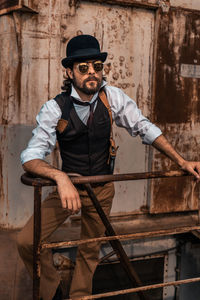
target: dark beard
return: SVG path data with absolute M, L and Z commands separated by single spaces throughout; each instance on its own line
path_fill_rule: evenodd
M 80 87 L 77 83 L 76 79 L 74 77 L 73 80 L 73 84 L 75 88 L 88 95 L 92 95 L 99 91 L 100 87 L 101 87 L 102 81 L 101 81 L 94 76 L 89 76 L 88 78 L 83 81 L 83 87 Z M 87 82 L 91 80 L 95 80 L 97 82 L 97 86 L 95 87 L 88 88 L 86 85 Z

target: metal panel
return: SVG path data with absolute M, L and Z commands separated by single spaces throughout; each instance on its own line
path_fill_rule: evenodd
M 20 152 L 25 148 L 28 141 L 31 135 L 31 132 L 33 128 L 32 126 L 16 125 L 0 125 L 0 228 L 5 228 L 14 229 L 22 227 L 33 212 L 33 189 L 31 189 L 20 182 L 20 178 L 23 172 L 20 162 Z M 43 197 L 49 193 L 50 189 L 48 188 L 43 190 Z
M 200 38 L 200 13 L 177 9 L 170 9 L 169 14 L 160 14 L 158 37 L 156 66 L 155 83 L 154 110 L 154 120 L 162 129 L 165 134 L 176 149 L 188 160 L 199 160 L 200 140 L 199 124 L 200 120 L 200 105 L 199 101 L 200 93 L 200 88 L 198 74 L 198 70 L 200 63 L 200 54 L 199 50 Z M 197 202 L 199 195 L 199 189 L 193 179 L 172 179 L 167 180 L 157 180 L 152 182 L 151 212 L 167 212 L 197 209 Z M 177 168 L 169 159 L 163 158 L 163 155 L 154 151 L 153 158 L 153 170 L 166 170 Z

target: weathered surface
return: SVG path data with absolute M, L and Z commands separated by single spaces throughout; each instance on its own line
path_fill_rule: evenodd
M 200 92 L 200 88 L 198 74 L 198 69 L 200 66 L 200 54 L 199 50 L 200 38 L 200 13 L 192 12 L 179 9 L 171 9 L 169 13 L 161 15 L 158 37 L 155 85 L 154 110 L 153 115 L 155 121 L 161 128 L 175 148 L 188 160 L 199 160 L 199 154 L 200 148 L 199 144 L 200 138 L 199 126 L 200 118 L 200 106 L 199 102 Z M 199 187 L 192 179 L 171 179 L 163 181 L 157 179 L 153 184 L 151 212 L 161 212 L 197 209 L 198 205 Z M 168 159 L 163 159 L 162 155 L 155 152 L 153 159 L 153 170 L 164 170 L 176 168 L 172 162 Z M 183 70 L 183 64 L 185 69 Z
M 38 1 L 39 0 L 0 0 L 0 15 L 3 15 L 16 11 L 26 12 L 37 13 Z
M 0 10 L 3 9 L 4 9 L 8 8 L 13 7 L 19 4 L 19 0 L 6 0 L 8 1 L 4 0 L 1 0 L 0 3 Z
M 19 155 L 27 139 L 30 128 L 35 122 L 35 117 L 43 103 L 60 92 L 64 72 L 59 61 L 65 56 L 65 49 L 68 40 L 75 35 L 83 33 L 95 35 L 100 41 L 101 48 L 109 53 L 105 66 L 105 74 L 110 84 L 119 87 L 136 101 L 143 114 L 151 118 L 155 112 L 155 119 L 181 153 L 187 152 L 188 158 L 198 158 L 199 135 L 198 131 L 199 113 L 199 104 L 197 100 L 199 96 L 199 78 L 180 77 L 177 64 L 173 65 L 174 61 L 183 64 L 182 75 L 190 68 L 190 74 L 195 71 L 187 65 L 199 65 L 186 59 L 192 55 L 192 51 L 199 42 L 198 32 L 195 36 L 193 29 L 198 30 L 198 14 L 184 13 L 174 10 L 168 15 L 162 14 L 161 30 L 165 35 L 160 34 L 159 40 L 171 47 L 172 55 L 162 55 L 166 59 L 173 58 L 172 65 L 167 61 L 161 64 L 158 56 L 157 81 L 160 87 L 156 92 L 155 108 L 152 112 L 153 47 L 155 42 L 155 10 L 147 8 L 147 4 L 152 7 L 162 3 L 154 0 L 138 1 L 126 0 L 126 6 L 122 5 L 120 1 L 103 2 L 87 1 L 66 1 L 56 0 L 30 1 L 23 1 L 24 6 L 31 4 L 37 6 L 38 14 L 15 12 L 0 17 L 0 62 L 1 66 L 0 83 L 1 103 L 0 107 L 1 141 L 0 158 L 1 182 L 1 218 L 0 223 L 4 226 L 21 226 L 26 220 L 32 210 L 32 201 L 27 203 L 26 196 L 16 195 L 12 190 L 10 182 L 16 183 L 16 176 L 20 176 L 22 171 L 19 160 Z M 148 149 L 142 145 L 139 139 L 132 139 L 123 129 L 115 128 L 115 138 L 119 148 L 116 165 L 116 173 L 143 172 L 148 170 Z M 142 181 L 135 183 L 120 183 L 116 185 L 116 196 L 113 208 L 113 213 L 118 213 L 147 210 L 147 183 Z M 168 160 L 162 160 L 156 153 L 154 170 L 174 168 Z M 163 89 L 167 89 L 168 95 L 167 100 L 174 108 L 173 91 L 179 107 L 170 110 L 170 105 L 162 107 L 164 102 Z M 200 9 L 199 4 L 194 0 L 187 1 L 189 8 Z M 187 202 L 188 207 L 196 206 L 196 200 Z M 18 134 L 9 139 L 11 130 Z M 18 150 L 14 154 L 11 150 L 10 145 Z M 171 5 L 180 4 L 180 0 L 176 3 L 171 0 Z M 19 140 L 19 135 L 23 142 L 20 149 Z M 191 115 L 192 122 L 185 123 L 185 119 L 189 120 Z M 13 160 L 19 163 L 10 167 Z M 27 191 L 20 190 L 23 195 L 27 195 Z M 184 46 L 180 53 L 179 44 Z M 27 130 L 23 127 L 18 125 L 27 125 Z M 179 135 L 180 129 L 185 135 Z M 126 206 L 122 200 L 126 198 Z M 183 196 L 181 190 L 178 196 Z M 184 190 L 184 195 L 190 192 Z M 180 204 L 180 206 L 184 209 L 185 205 Z M 16 185 L 18 190 L 22 186 Z M 141 9 L 143 3 L 146 7 Z M 162 47 L 159 51 L 166 50 Z M 185 46 L 188 42 L 190 47 Z M 20 210 L 23 206 L 25 211 Z M 164 112 L 167 108 L 168 113 Z
M 170 10 L 170 13 L 161 17 L 158 42 L 158 46 L 156 70 L 156 76 L 157 80 L 156 89 L 156 95 L 154 111 L 155 115 L 155 121 L 162 125 L 174 123 L 195 123 L 200 121 L 200 104 L 198 100 L 200 95 L 200 88 L 197 68 L 200 68 L 200 53 L 199 49 L 200 41 L 200 14 L 175 9 L 177 10 Z M 186 70 L 184 77 L 181 74 L 181 68 L 184 64 Z M 193 66 L 193 72 L 188 68 Z
M 111 84 L 119 87 L 130 96 L 134 98 L 146 116 L 150 115 L 151 103 L 151 79 L 154 25 L 154 12 L 146 10 L 88 3 L 80 3 L 78 7 L 71 1 L 50 1 L 44 0 L 39 3 L 37 15 L 16 12 L 0 18 L 0 39 L 2 47 L 1 52 L 1 61 L 2 71 L 0 76 L 2 100 L 2 106 L 0 106 L 0 114 L 1 124 L 18 126 L 18 124 L 26 124 L 26 126 L 35 124 L 35 117 L 43 103 L 60 92 L 64 71 L 61 66 L 60 61 L 65 55 L 67 41 L 75 35 L 82 33 L 95 35 L 100 41 L 102 49 L 109 52 L 108 60 L 105 65 L 105 75 Z M 147 170 L 146 149 L 137 138 L 133 140 L 124 130 L 117 130 L 115 134 L 117 142 L 120 146 L 116 166 L 116 172 L 141 172 Z M 145 182 L 131 183 L 120 183 L 117 187 L 116 197 L 113 208 L 114 212 L 125 211 L 123 212 L 134 211 L 146 206 L 145 196 L 147 187 Z M 2 198 L 4 210 L 1 224 L 5 226 L 16 226 L 27 220 L 28 211 L 32 211 L 33 202 L 29 202 L 30 209 L 25 212 L 21 211 L 16 218 L 11 219 L 16 207 L 19 212 L 26 198 L 14 200 L 9 193 L 9 202 L 13 203 L 7 212 L 5 206 L 6 198 Z M 4 176 L 4 184 L 17 173 L 21 171 L 21 167 L 18 172 L 5 171 Z M 19 132 L 23 127 L 16 127 L 19 135 L 23 137 L 24 131 Z M 125 194 L 127 200 L 126 207 L 121 199 Z M 134 148 L 134 155 L 129 155 L 129 147 Z M 9 156 L 9 152 L 2 151 L 2 155 Z M 15 158 L 19 163 L 19 151 Z M 17 143 L 18 136 L 12 144 Z M 88 21 L 88 15 L 92 16 Z M 8 212 L 8 218 L 4 217 Z M 133 188 L 134 190 L 134 202 L 133 199 Z M 4 140 L 9 137 L 5 135 Z M 27 134 L 29 129 L 27 126 Z

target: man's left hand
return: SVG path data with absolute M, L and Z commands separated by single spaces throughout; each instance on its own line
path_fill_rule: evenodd
M 200 178 L 200 162 L 190 161 L 186 161 L 181 165 L 181 169 L 190 173 L 194 175 L 199 182 Z

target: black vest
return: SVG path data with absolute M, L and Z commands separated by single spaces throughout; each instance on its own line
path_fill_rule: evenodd
M 109 167 L 108 163 L 110 140 L 110 117 L 107 109 L 98 96 L 96 110 L 95 108 L 92 124 L 89 128 L 82 122 L 77 114 L 73 105 L 72 98 L 64 92 L 56 96 L 55 100 L 59 106 L 62 112 L 61 120 L 67 120 L 68 124 L 61 134 L 57 129 L 57 139 L 59 144 L 62 161 L 62 170 L 66 172 L 74 172 L 83 175 L 94 175 L 109 174 Z

